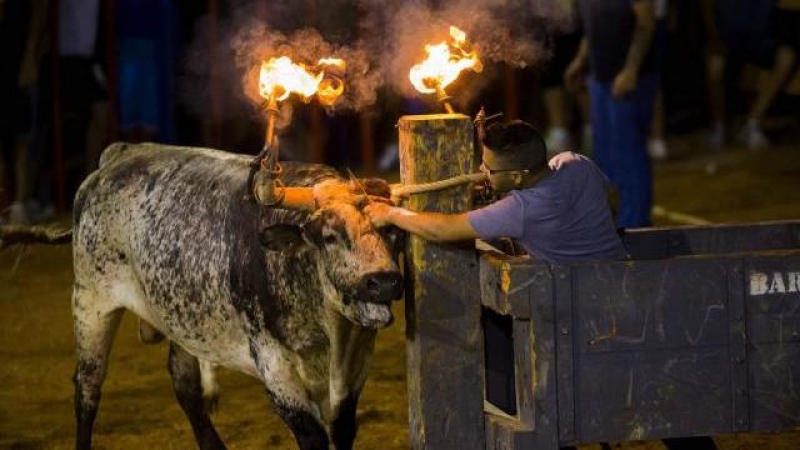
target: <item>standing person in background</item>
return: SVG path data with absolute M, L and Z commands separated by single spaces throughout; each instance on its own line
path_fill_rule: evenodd
M 173 94 L 173 63 L 177 58 L 178 23 L 177 12 L 172 0 L 116 0 L 116 26 L 118 54 L 119 98 L 118 97 L 121 139 L 133 142 L 152 141 L 170 143 L 175 141 Z
M 103 64 L 101 45 L 103 43 L 100 19 L 102 13 L 99 0 L 59 0 L 58 5 L 59 10 L 58 25 L 58 43 L 60 88 L 61 118 L 63 125 L 63 137 L 64 153 L 67 161 L 78 159 L 82 161 L 82 165 L 66 164 L 68 187 L 68 193 L 76 190 L 83 177 L 95 168 L 102 148 L 106 145 L 108 140 L 106 122 L 108 111 L 108 90 L 106 70 Z
M 40 124 L 41 106 L 39 100 L 39 86 L 40 64 L 47 45 L 46 25 L 48 5 L 47 0 L 0 0 L 0 85 L 2 102 L 0 117 L 0 223 L 6 218 L 12 223 L 21 224 L 37 222 L 43 219 L 41 207 L 35 200 L 38 163 L 41 153 Z M 13 201 L 9 208 L 8 203 L 13 192 Z
M 711 124 L 710 145 L 717 150 L 725 143 L 725 83 L 726 65 L 731 61 L 738 63 L 750 63 L 769 71 L 768 75 L 758 80 L 756 100 L 749 109 L 746 122 L 736 139 L 751 150 L 768 146 L 769 142 L 762 130 L 761 123 L 763 117 L 793 70 L 796 58 L 795 51 L 777 36 L 772 25 L 776 0 L 703 0 L 703 17 L 708 39 L 707 71 Z M 790 18 L 790 25 L 782 28 L 795 35 Z
M 584 36 L 578 53 L 565 73 L 565 83 L 574 91 L 578 90 L 585 70 L 590 69 L 589 87 L 593 128 L 593 155 L 597 164 L 619 188 L 620 198 L 619 226 L 624 228 L 650 226 L 650 212 L 652 205 L 652 175 L 647 149 L 647 140 L 660 79 L 657 69 L 657 55 L 651 50 L 656 27 L 655 7 L 653 0 L 578 0 L 579 12 L 583 24 Z
M 571 20 L 567 24 L 556 23 L 555 29 L 548 29 L 546 35 L 552 57 L 543 80 L 544 88 L 543 97 L 548 126 L 545 136 L 548 151 L 553 155 L 569 150 L 575 150 L 576 143 L 570 133 L 570 122 L 569 118 L 573 103 L 577 106 L 581 121 L 582 131 L 580 146 L 581 153 L 588 155 L 591 151 L 591 124 L 589 113 L 588 95 L 583 89 L 570 95 L 563 83 L 565 71 L 579 47 L 582 37 L 582 32 L 578 24 L 576 5 L 573 1 L 569 3 Z M 542 18 L 543 27 L 548 28 L 548 18 Z
M 655 103 L 653 120 L 650 131 L 650 135 L 648 143 L 648 153 L 651 158 L 659 160 L 664 159 L 668 156 L 668 151 L 666 139 L 665 113 L 664 108 L 663 89 L 659 87 Z M 656 27 L 653 44 L 654 50 L 657 54 L 662 55 L 666 52 L 668 20 L 667 19 L 669 7 L 669 0 L 655 0 L 654 4 L 656 20 Z M 660 58 L 656 63 L 661 63 Z

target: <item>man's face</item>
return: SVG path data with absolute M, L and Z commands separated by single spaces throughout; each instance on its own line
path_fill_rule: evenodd
M 494 190 L 500 192 L 510 191 L 519 187 L 520 174 L 519 167 L 514 167 L 513 162 L 498 157 L 490 148 L 483 146 L 483 162 L 481 166 L 481 170 L 488 175 L 489 182 Z

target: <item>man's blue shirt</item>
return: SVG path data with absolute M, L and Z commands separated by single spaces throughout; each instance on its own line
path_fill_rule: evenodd
M 581 156 L 579 160 L 564 165 L 528 189 L 511 191 L 505 198 L 488 206 L 468 213 L 468 220 L 482 239 L 487 240 L 503 237 L 513 238 L 531 255 L 546 262 L 563 263 L 590 260 L 617 260 L 626 258 L 626 253 L 619 236 L 607 200 L 608 179 L 593 162 Z

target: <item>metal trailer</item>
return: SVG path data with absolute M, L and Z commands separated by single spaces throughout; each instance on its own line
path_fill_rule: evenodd
M 480 301 L 482 307 L 485 444 L 458 441 L 458 433 L 450 433 L 449 448 L 524 449 L 548 450 L 572 443 L 650 439 L 796 429 L 800 423 L 800 220 L 747 225 L 664 228 L 631 231 L 623 237 L 632 260 L 553 266 L 490 249 L 479 250 Z M 450 411 L 456 424 L 459 411 Z

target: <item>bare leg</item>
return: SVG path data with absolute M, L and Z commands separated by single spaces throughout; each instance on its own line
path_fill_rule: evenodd
M 713 150 L 717 150 L 721 149 L 725 142 L 725 129 L 724 125 L 725 115 L 725 84 L 724 80 L 726 60 L 723 54 L 711 52 L 707 57 L 706 71 L 707 79 L 709 112 L 711 124 L 711 130 L 709 136 L 709 144 Z
M 653 158 L 658 160 L 668 157 L 668 151 L 666 143 L 666 137 L 664 119 L 665 121 L 664 112 L 663 95 L 661 89 L 658 90 L 654 107 L 653 120 L 651 124 L 650 133 L 650 138 L 648 144 L 648 154 Z
M 546 135 L 546 140 L 549 154 L 554 154 L 571 149 L 571 143 L 567 126 L 568 120 L 566 106 L 566 94 L 563 87 L 552 87 L 544 91 L 544 100 L 548 122 L 548 131 Z
M 789 46 L 783 45 L 777 49 L 775 60 L 775 65 L 767 78 L 759 81 L 759 91 L 756 101 L 751 109 L 749 116 L 750 120 L 760 121 L 780 91 L 791 72 L 794 67 L 796 56 L 794 52 Z
M 552 87 L 545 90 L 544 95 L 544 100 L 548 123 L 548 127 L 553 128 L 559 127 L 562 128 L 566 128 L 567 122 L 566 102 L 564 88 L 560 87 Z

